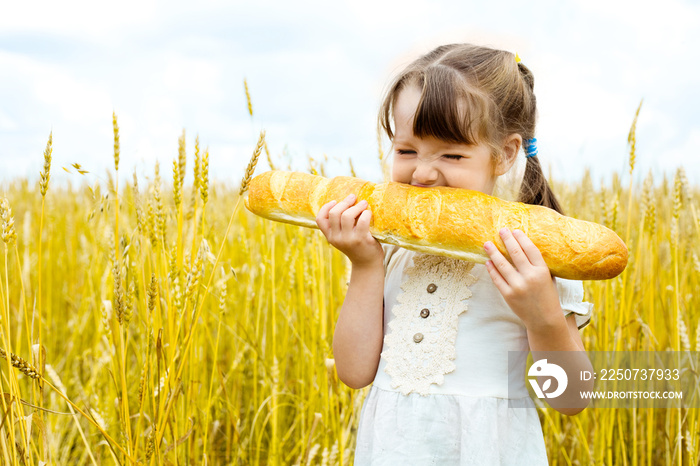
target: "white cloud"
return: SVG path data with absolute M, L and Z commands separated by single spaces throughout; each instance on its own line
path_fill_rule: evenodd
M 138 24 L 144 25 L 157 20 L 157 0 L 122 0 L 118 2 L 106 3 L 83 0 L 67 0 L 60 2 L 9 2 L 3 5 L 3 13 L 0 17 L 0 29 L 5 33 L 19 33 L 36 32 L 44 34 L 56 34 L 111 43 L 117 36 L 123 35 L 125 28 Z
M 17 130 L 18 126 L 14 120 L 0 110 L 0 131 L 5 131 L 9 132 Z

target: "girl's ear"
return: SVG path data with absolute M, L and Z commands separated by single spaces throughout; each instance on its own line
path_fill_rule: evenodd
M 503 152 L 503 158 L 496 168 L 495 173 L 498 177 L 508 172 L 517 159 L 518 154 L 522 143 L 522 135 L 515 133 L 509 135 L 504 139 Z

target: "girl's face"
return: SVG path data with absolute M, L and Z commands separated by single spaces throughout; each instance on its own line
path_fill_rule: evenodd
M 392 171 L 392 181 L 426 187 L 444 186 L 475 190 L 491 196 L 497 176 L 506 173 L 515 160 L 514 156 L 520 147 L 521 135 L 512 135 L 507 139 L 512 147 L 506 145 L 504 161 L 497 166 L 493 166 L 490 147 L 483 142 L 475 145 L 447 142 L 432 137 L 420 138 L 413 134 L 413 120 L 420 98 L 420 90 L 414 86 L 409 86 L 399 92 L 393 110 L 394 115 L 395 133 L 393 142 L 394 156 Z

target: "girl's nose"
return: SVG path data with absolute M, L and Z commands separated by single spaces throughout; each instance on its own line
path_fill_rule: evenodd
M 413 173 L 413 181 L 420 184 L 427 185 L 431 185 L 437 182 L 439 175 L 437 170 L 433 167 L 431 163 L 423 162 L 418 162 L 418 163 Z

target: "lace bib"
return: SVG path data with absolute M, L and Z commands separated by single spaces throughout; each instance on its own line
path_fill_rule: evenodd
M 456 342 L 459 315 L 467 311 L 467 301 L 472 295 L 469 287 L 478 280 L 470 273 L 475 263 L 439 256 L 417 253 L 412 258 L 413 263 L 404 270 L 405 276 L 401 286 L 402 291 L 397 297 L 397 303 L 392 310 L 394 317 L 389 324 L 390 331 L 385 336 L 382 356 L 386 361 L 385 371 L 391 376 L 392 386 L 406 395 L 413 392 L 428 396 L 430 384 L 441 385 L 444 381 L 444 375 L 455 370 Z

